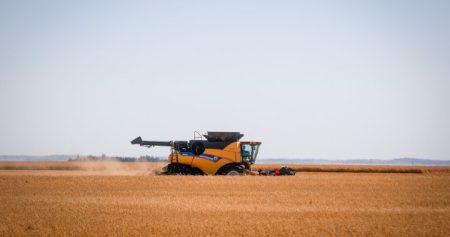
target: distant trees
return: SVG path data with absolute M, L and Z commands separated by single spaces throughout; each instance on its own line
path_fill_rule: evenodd
M 100 156 L 88 155 L 86 156 L 78 155 L 75 157 L 70 158 L 69 161 L 109 161 L 130 162 L 159 162 L 163 160 L 159 158 L 158 157 L 145 155 L 146 156 L 140 156 L 139 158 L 133 157 L 121 157 L 117 156 L 109 157 L 104 154 L 104 153 Z
M 151 156 L 145 155 L 147 156 L 140 156 L 138 160 L 138 161 L 143 162 L 159 162 L 162 160 L 157 157 Z

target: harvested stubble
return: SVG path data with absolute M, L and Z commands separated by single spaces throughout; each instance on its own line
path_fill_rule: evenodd
M 94 162 L 0 162 L 0 170 L 2 175 L 79 175 L 153 175 L 161 170 L 166 164 L 165 162 L 154 163 L 150 162 L 122 162 L 100 161 L 96 161 Z
M 10 162 L 0 162 L 0 170 L 90 170 L 94 171 L 111 170 L 117 169 L 128 170 L 134 170 L 144 168 L 151 168 L 159 166 L 164 163 L 138 162 L 128 162 L 106 161 L 77 162 Z
M 0 211 L 2 218 L 0 225 L 0 236 L 27 236 L 31 235 L 48 236 L 103 236 L 107 235 L 136 236 L 270 236 L 363 236 L 370 235 L 393 236 L 450 236 L 450 175 L 356 173 L 299 173 L 295 176 L 285 177 L 271 177 L 249 176 L 242 177 L 184 176 L 2 176 L 0 170 Z

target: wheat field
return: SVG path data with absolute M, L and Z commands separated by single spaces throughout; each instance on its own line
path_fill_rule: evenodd
M 0 236 L 211 236 L 412 236 L 450 236 L 450 173 L 441 168 L 436 168 L 437 172 L 407 173 L 302 172 L 286 177 L 245 176 L 241 177 L 199 176 L 154 176 L 139 164 L 125 164 L 129 172 L 115 172 L 123 168 L 97 163 L 85 169 L 49 169 L 55 167 L 48 164 L 22 163 L 14 170 L 9 162 L 9 168 L 0 169 L 0 211 L 2 220 L 0 224 Z M 152 170 L 161 164 L 145 164 Z M 37 166 L 42 168 L 35 170 L 30 169 Z M 139 172 L 132 173 L 133 168 Z M 0 167 L 6 167 L 3 162 Z

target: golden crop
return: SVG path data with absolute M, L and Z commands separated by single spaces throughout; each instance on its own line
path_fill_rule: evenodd
M 95 175 L 151 175 L 158 171 L 168 163 L 162 162 L 157 163 L 147 162 L 118 162 L 112 161 L 108 162 L 100 161 L 92 161 L 90 162 L 0 162 L 0 171 L 4 174 L 23 174 L 56 175 L 84 175 L 88 174 Z M 450 167 L 411 166 L 370 165 L 292 165 L 288 164 L 289 167 L 301 172 L 342 172 L 365 173 L 431 173 L 435 174 L 442 173 L 450 173 Z M 273 170 L 284 165 L 272 164 L 258 164 L 251 167 L 254 172 L 260 169 L 267 170 Z M 53 172 L 55 171 L 74 171 L 72 172 Z
M 419 166 L 403 166 L 381 165 L 288 165 L 287 166 L 294 169 L 298 172 L 340 172 L 363 173 L 435 173 L 433 174 L 442 173 L 450 173 L 450 167 L 441 167 Z M 267 164 L 253 165 L 251 170 L 256 171 L 260 169 L 265 170 L 273 170 L 281 167 L 284 165 Z
M 417 173 L 355 173 L 301 172 L 294 176 L 277 177 L 269 176 L 249 176 L 237 177 L 215 176 L 156 176 L 140 171 L 131 176 L 124 176 L 120 173 L 114 174 L 119 168 L 107 168 L 98 163 L 91 166 L 91 170 L 0 170 L 0 236 L 196 236 L 396 236 L 450 236 L 450 172 L 446 171 Z M 133 169 L 144 170 L 139 164 L 123 164 L 130 169 L 129 175 Z M 162 164 L 145 164 L 150 167 Z

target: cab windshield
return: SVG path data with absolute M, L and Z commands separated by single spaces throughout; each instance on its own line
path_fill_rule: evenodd
M 253 164 L 255 161 L 258 153 L 259 145 L 261 144 L 247 144 L 243 143 L 245 144 L 241 144 L 241 154 L 243 161 L 249 163 L 249 164 Z

